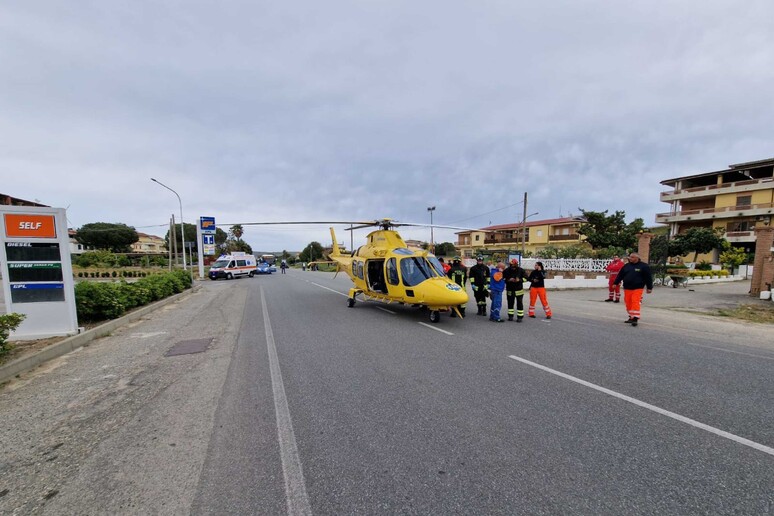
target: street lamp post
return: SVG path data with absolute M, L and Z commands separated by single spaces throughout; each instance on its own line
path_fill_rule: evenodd
M 430 224 L 431 234 L 431 252 L 433 253 L 435 252 L 434 245 L 433 224 L 433 213 L 437 207 L 433 206 L 427 208 L 427 211 L 431 212 L 430 213 L 430 218 L 431 226 Z
M 176 191 L 160 182 L 154 178 L 149 178 L 154 182 L 171 191 L 177 196 L 179 202 L 180 210 L 180 215 L 181 235 L 183 252 L 182 254 L 183 262 L 183 266 L 184 270 L 187 270 L 186 258 L 185 253 L 185 243 L 184 230 L 183 215 L 182 202 L 180 197 Z

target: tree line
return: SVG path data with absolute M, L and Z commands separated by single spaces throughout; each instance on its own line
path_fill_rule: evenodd
M 132 253 L 132 247 L 140 238 L 138 233 L 134 227 L 121 223 L 94 222 L 85 224 L 76 230 L 75 240 L 88 249 L 109 251 L 115 253 Z M 244 232 L 243 226 L 237 224 L 230 227 L 228 232 L 216 227 L 215 240 L 216 249 L 218 253 L 225 254 L 236 251 L 251 253 L 253 248 L 242 239 Z M 175 238 L 178 250 L 183 250 L 182 242 L 184 235 L 186 243 L 193 243 L 192 252 L 198 253 L 197 225 L 193 224 L 183 223 L 183 235 L 180 231 L 180 224 L 176 225 Z M 169 229 L 164 236 L 165 248 L 170 250 L 172 240 Z

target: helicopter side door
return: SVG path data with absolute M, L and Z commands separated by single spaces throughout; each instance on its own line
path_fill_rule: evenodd
M 388 294 L 387 285 L 385 279 L 385 273 L 384 269 L 385 259 L 373 259 L 366 261 L 366 266 L 367 272 L 366 277 L 368 289 L 372 291 L 384 294 Z

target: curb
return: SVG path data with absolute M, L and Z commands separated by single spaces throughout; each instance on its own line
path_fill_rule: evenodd
M 194 284 L 190 290 L 174 295 L 138 309 L 117 319 L 112 320 L 77 335 L 67 338 L 40 351 L 31 355 L 17 359 L 4 365 L 0 366 L 0 384 L 5 382 L 24 372 L 31 370 L 48 361 L 66 354 L 77 349 L 98 338 L 108 335 L 121 326 L 134 321 L 161 307 L 185 298 L 198 290 L 202 287 Z

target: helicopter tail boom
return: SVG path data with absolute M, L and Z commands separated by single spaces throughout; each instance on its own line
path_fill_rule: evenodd
M 332 228 L 331 226 L 330 230 L 332 241 L 332 250 L 330 254 L 331 257 L 336 257 L 341 255 L 334 230 L 333 226 Z

